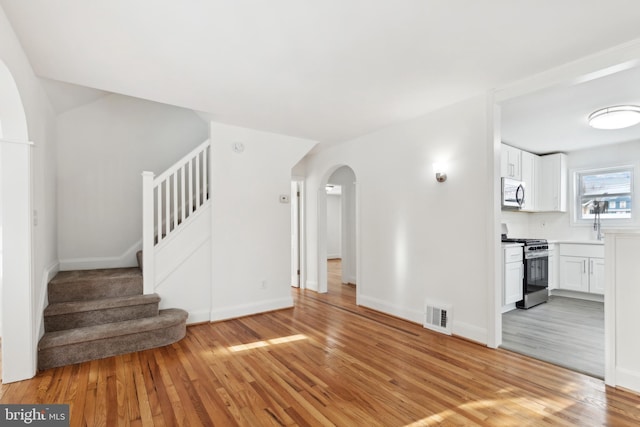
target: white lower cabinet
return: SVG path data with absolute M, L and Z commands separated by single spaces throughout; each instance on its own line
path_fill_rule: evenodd
M 560 289 L 598 294 L 604 294 L 605 287 L 604 278 L 604 268 L 603 247 L 599 245 L 584 245 L 572 244 L 566 245 L 560 244 L 560 264 L 559 268 L 560 276 L 558 287 Z M 590 255 L 602 255 L 600 256 L 588 256 Z
M 509 263 L 505 264 L 505 282 L 504 305 L 517 302 L 523 299 L 523 265 L 521 261 L 520 263 Z
M 560 256 L 560 289 L 571 290 L 583 292 L 589 292 L 589 278 L 586 272 L 588 258 L 569 256 Z
M 524 269 L 521 246 L 503 248 L 503 305 L 506 305 L 514 303 L 523 299 L 523 281 Z
M 590 286 L 590 292 L 592 293 L 605 294 L 605 267 L 604 258 L 590 258 L 591 267 Z

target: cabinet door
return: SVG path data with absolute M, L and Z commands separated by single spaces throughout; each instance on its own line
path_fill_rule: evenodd
M 588 267 L 589 259 L 585 257 L 560 256 L 560 280 L 557 288 L 584 292 L 589 292 L 588 271 Z
M 561 153 L 540 156 L 540 166 L 539 170 L 541 175 L 539 180 L 540 186 L 537 193 L 538 196 L 537 203 L 538 210 L 545 211 L 551 211 L 566 212 L 567 208 L 567 178 L 566 155 Z
M 505 263 L 504 282 L 504 305 L 505 305 L 519 301 L 523 299 L 523 266 L 522 262 Z
M 604 294 L 605 290 L 604 262 L 604 258 L 589 258 L 590 266 L 589 270 L 590 274 L 589 281 L 589 292 L 599 294 Z
M 536 184 L 536 169 L 540 166 L 537 164 L 539 160 L 538 156 L 522 150 L 521 155 L 521 179 L 525 184 L 525 200 L 522 207 L 522 210 L 531 211 L 536 211 L 536 191 L 537 193 Z
M 505 177 L 520 180 L 521 178 L 521 150 L 504 144 L 501 144 L 501 177 Z

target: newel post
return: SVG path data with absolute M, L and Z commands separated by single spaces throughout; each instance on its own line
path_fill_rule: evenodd
M 144 294 L 150 294 L 154 292 L 155 284 L 155 272 L 154 229 L 154 173 L 146 171 L 142 173 L 143 182 L 142 213 L 143 218 L 142 221 L 143 237 L 142 250 L 143 286 Z

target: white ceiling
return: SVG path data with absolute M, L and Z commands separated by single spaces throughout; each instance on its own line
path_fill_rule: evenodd
M 557 66 L 640 37 L 640 3 L 636 0 L 393 0 L 324 0 L 316 2 L 295 0 L 109 0 L 97 1 L 73 0 L 0 0 L 38 76 L 98 90 L 78 97 L 84 100 L 108 91 L 202 111 L 217 121 L 318 140 L 325 143 L 344 141 Z
M 631 141 L 640 141 L 640 125 L 618 130 L 600 130 L 589 127 L 587 120 L 589 114 L 601 108 L 625 104 L 640 105 L 640 67 L 635 67 L 577 84 L 556 86 L 517 98 L 502 103 L 502 142 L 539 154 L 555 152 L 568 152 L 591 147 Z

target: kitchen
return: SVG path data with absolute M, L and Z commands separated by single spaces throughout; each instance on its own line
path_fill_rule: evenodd
M 588 126 L 588 116 L 601 108 L 626 104 L 634 106 L 640 104 L 640 92 L 636 83 L 640 78 L 638 67 L 627 68 L 572 85 L 559 85 L 501 103 L 502 121 L 501 179 L 506 178 L 507 193 L 511 190 L 501 214 L 502 236 L 522 242 L 503 242 L 504 265 L 503 274 L 503 333 L 502 347 L 570 368 L 600 378 L 604 378 L 604 320 L 605 266 L 604 236 L 611 228 L 634 230 L 640 228 L 638 217 L 632 210 L 633 188 L 639 188 L 637 168 L 640 157 L 640 124 L 621 129 L 599 129 Z M 532 294 L 527 299 L 526 276 L 541 275 L 548 288 L 537 295 L 549 296 L 545 302 Z

